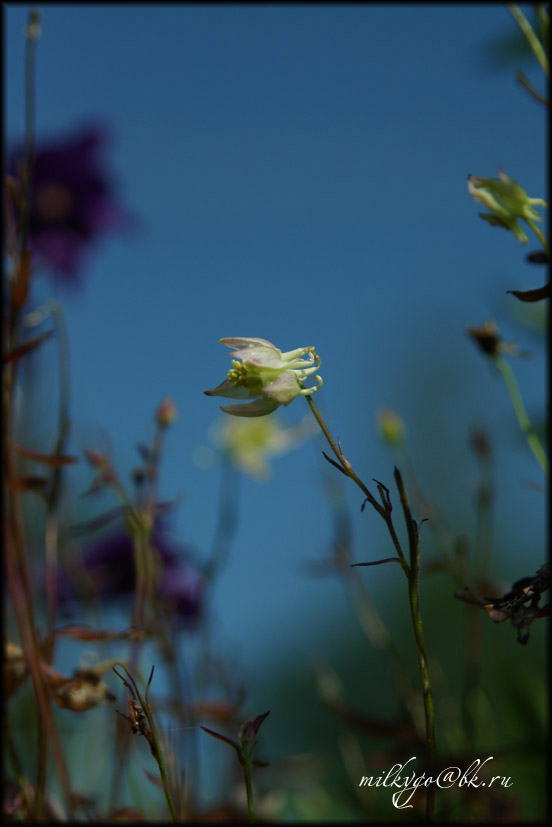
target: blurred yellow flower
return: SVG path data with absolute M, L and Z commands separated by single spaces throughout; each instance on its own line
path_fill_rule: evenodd
M 250 419 L 232 418 L 224 418 L 224 421 L 216 423 L 212 432 L 212 439 L 222 450 L 232 465 L 258 480 L 267 479 L 270 475 L 269 459 L 281 455 L 291 450 L 318 431 L 316 423 L 312 417 L 307 416 L 296 425 L 288 427 L 283 426 L 277 416 Z

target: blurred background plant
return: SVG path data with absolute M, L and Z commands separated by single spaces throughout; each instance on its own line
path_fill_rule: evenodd
M 478 403 L 458 447 L 445 401 L 474 403 L 468 386 L 492 396 L 488 376 L 474 376 L 467 348 L 460 359 L 444 346 L 450 336 L 431 309 L 433 354 L 444 348 L 442 374 L 403 325 L 400 337 L 381 311 L 376 278 L 367 293 L 351 259 L 354 279 L 337 288 L 334 262 L 330 278 L 310 277 L 262 275 L 241 275 L 234 297 L 207 281 L 204 300 L 196 276 L 184 294 L 160 276 L 175 251 L 166 242 L 161 266 L 155 248 L 144 315 L 135 256 L 128 248 L 112 272 L 106 294 L 93 294 L 95 260 L 102 270 L 102 236 L 148 229 L 120 200 L 107 157 L 109 128 L 94 118 L 45 140 L 35 138 L 35 108 L 55 123 L 57 108 L 34 94 L 44 74 L 33 70 L 41 22 L 34 11 L 28 21 L 25 62 L 25 137 L 7 154 L 5 187 L 4 376 L 6 576 L 4 669 L 6 693 L 4 814 L 11 819 L 244 819 L 247 813 L 264 820 L 395 820 L 389 790 L 358 788 L 359 779 L 423 752 L 421 697 L 403 582 L 397 567 L 357 569 L 350 564 L 390 556 L 389 539 L 334 470 L 321 460 L 314 485 L 304 474 L 305 458 L 321 454 L 313 417 L 218 420 L 210 429 L 213 448 L 198 448 L 207 430 L 199 393 L 219 362 L 210 334 L 260 333 L 316 341 L 325 368 L 320 407 L 334 424 L 354 465 L 390 484 L 392 461 L 402 470 L 413 513 L 421 526 L 421 606 L 435 698 L 438 765 L 464 765 L 493 754 L 493 772 L 512 777 L 513 787 L 476 797 L 471 790 L 449 790 L 437 797 L 437 815 L 444 820 L 535 820 L 545 814 L 546 682 L 541 596 L 548 585 L 542 561 L 539 470 L 514 453 L 515 465 L 503 465 L 504 439 L 516 446 L 517 433 L 491 419 L 481 424 L 488 402 Z M 519 445 L 546 448 L 541 396 L 531 391 L 531 363 L 520 361 L 518 389 L 494 322 L 470 333 L 509 391 L 521 430 Z M 493 306 L 541 351 L 546 324 L 542 289 L 530 275 L 518 282 L 490 275 L 486 289 L 513 290 L 510 308 Z M 271 763 L 244 776 L 243 761 L 204 734 L 200 726 L 243 748 L 244 723 L 262 710 L 270 710 L 255 757 Z M 122 445 L 155 402 L 157 375 L 165 362 L 183 403 L 164 397 L 152 415 L 151 438 L 138 443 L 138 465 Z M 383 450 L 379 455 L 368 438 L 366 389 L 385 395 L 387 377 L 405 389 L 401 417 L 389 404 L 375 424 Z M 81 422 L 83 391 L 93 412 L 101 396 L 122 462 L 104 432 Z M 94 333 L 72 377 L 68 353 L 87 317 L 95 316 Z M 547 53 L 547 9 L 543 5 L 527 10 L 535 37 Z M 178 358 L 153 321 L 162 306 L 162 328 L 181 321 Z M 531 68 L 519 79 L 532 106 L 544 95 Z M 488 175 L 498 160 L 488 151 L 488 167 L 470 157 L 453 165 L 460 182 L 466 162 Z M 407 271 L 397 304 L 410 305 L 418 288 Z M 276 556 L 292 569 L 297 585 L 280 587 Z M 422 284 L 426 302 L 443 308 L 442 286 Z M 189 435 L 196 467 L 185 466 L 178 430 Z M 138 351 L 131 332 L 137 327 L 150 348 L 155 368 Z M 548 260 L 546 243 L 527 257 L 532 272 Z M 514 507 L 500 498 L 512 471 L 515 467 Z M 180 231 L 169 223 L 175 206 L 161 210 L 182 257 Z M 290 311 L 305 289 L 316 312 Z M 410 30 L 407 10 L 383 20 L 400 20 L 397 35 Z M 486 268 L 493 235 L 477 243 Z M 319 8 L 305 22 L 323 27 L 326 13 Z M 380 339 L 371 351 L 365 325 L 374 326 Z M 241 23 L 252 36 L 260 19 L 255 14 Z M 48 53 L 66 74 L 68 55 Z M 430 240 L 422 234 L 421 262 L 429 255 Z M 79 292 L 88 296 L 84 316 L 76 303 Z M 271 481 L 269 461 L 296 448 L 275 466 Z M 286 628 L 296 648 L 282 648 Z M 516 173 L 528 193 L 543 195 Z M 365 360 L 371 372 L 353 381 Z M 457 505 L 469 492 L 473 510 Z M 183 208 L 193 234 L 194 212 Z M 405 264 L 394 252 L 393 273 Z M 422 795 L 411 815 L 422 816 Z M 442 226 L 432 234 L 452 241 Z M 237 255 L 231 271 L 247 266 Z M 530 43 L 520 27 L 516 40 Z M 311 245 L 307 220 L 303 239 Z M 185 498 L 177 491 L 185 476 Z M 496 134 L 488 143 L 496 155 Z

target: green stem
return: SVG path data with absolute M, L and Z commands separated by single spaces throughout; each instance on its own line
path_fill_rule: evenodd
M 408 580 L 409 584 L 409 598 L 423 692 L 423 696 L 426 730 L 426 762 L 428 775 L 432 776 L 435 763 L 435 722 L 433 698 L 425 647 L 419 603 L 418 583 L 419 579 L 419 535 L 418 528 L 412 517 L 405 488 L 399 470 L 395 468 L 394 476 L 399 492 L 409 538 L 410 568 Z M 435 785 L 431 784 L 427 789 L 426 800 L 426 822 L 432 821 L 435 807 Z
M 516 71 L 516 78 L 518 81 L 531 96 L 535 100 L 542 105 L 548 106 L 548 100 L 537 92 L 532 86 L 521 70 Z
M 425 649 L 425 644 L 419 607 L 418 582 L 418 572 L 409 579 L 409 595 L 412 620 L 418 656 L 418 660 L 423 691 L 424 710 L 426 727 L 426 761 L 428 775 L 433 775 L 433 770 L 435 763 L 435 723 L 433 697 Z M 433 817 L 435 805 L 435 785 L 429 784 L 426 795 L 426 821 L 430 822 Z
M 508 362 L 501 355 L 494 355 L 494 361 L 504 380 L 519 424 L 533 453 L 547 476 L 548 474 L 548 459 L 528 416 L 516 381 L 514 375 Z
M 539 39 L 535 33 L 531 25 L 519 7 L 515 4 L 507 2 L 506 6 L 512 14 L 526 38 L 546 75 L 549 76 L 549 65 L 547 56 Z
M 383 497 L 381 483 L 378 488 L 385 505 L 380 506 L 354 471 L 331 436 L 324 421 L 311 399 L 308 395 L 306 399 L 339 463 L 345 475 L 353 479 L 385 521 L 398 554 L 401 565 L 407 577 L 409 586 L 409 598 L 423 692 L 423 696 L 426 730 L 426 758 L 427 772 L 431 774 L 435 761 L 435 726 L 434 707 L 419 606 L 418 586 L 419 564 L 419 539 L 418 528 L 412 517 L 404 485 L 399 470 L 395 468 L 395 478 L 401 501 L 409 538 L 410 566 L 406 560 L 392 522 L 390 502 Z M 429 823 L 433 817 L 435 802 L 435 785 L 429 785 L 426 794 L 426 819 Z
M 251 760 L 248 755 L 244 755 L 243 768 L 244 780 L 246 788 L 248 811 L 248 819 L 251 824 L 255 822 L 254 805 L 251 778 Z
M 149 705 L 145 709 L 155 745 L 156 759 L 158 765 L 164 792 L 173 823 L 178 823 L 178 818 L 174 802 L 172 795 L 164 761 L 162 748 L 159 739 L 157 729 Z

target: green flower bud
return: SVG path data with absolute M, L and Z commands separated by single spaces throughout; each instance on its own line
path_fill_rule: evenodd
M 386 408 L 379 411 L 376 418 L 376 422 L 377 430 L 380 436 L 388 445 L 393 446 L 400 445 L 405 441 L 406 435 L 406 425 L 400 416 L 390 408 Z
M 520 243 L 526 243 L 528 239 L 520 224 L 519 219 L 533 222 L 543 220 L 532 205 L 548 206 L 546 202 L 539 198 L 530 198 L 520 185 L 499 168 L 499 178 L 484 178 L 468 175 L 468 190 L 475 200 L 480 202 L 492 212 L 480 213 L 480 217 L 487 221 L 493 226 L 500 226 L 513 232 Z

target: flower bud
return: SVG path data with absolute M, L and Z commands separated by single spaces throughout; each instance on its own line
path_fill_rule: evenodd
M 270 712 L 268 711 L 248 720 L 241 726 L 238 736 L 241 743 L 248 742 L 252 742 L 256 737 L 261 725 Z
M 167 397 L 159 404 L 155 414 L 155 418 L 157 425 L 161 428 L 166 428 L 174 422 L 177 416 L 176 406 L 171 398 Z
M 493 320 L 487 320 L 484 324 L 479 327 L 468 327 L 466 332 L 474 341 L 479 348 L 488 356 L 494 357 L 500 354 L 519 355 L 519 348 L 512 342 L 506 342 L 501 339 L 497 325 Z
M 376 419 L 376 425 L 378 433 L 382 440 L 391 446 L 396 446 L 401 444 L 405 441 L 406 435 L 406 427 L 404 421 L 396 412 L 389 408 L 379 410 Z

